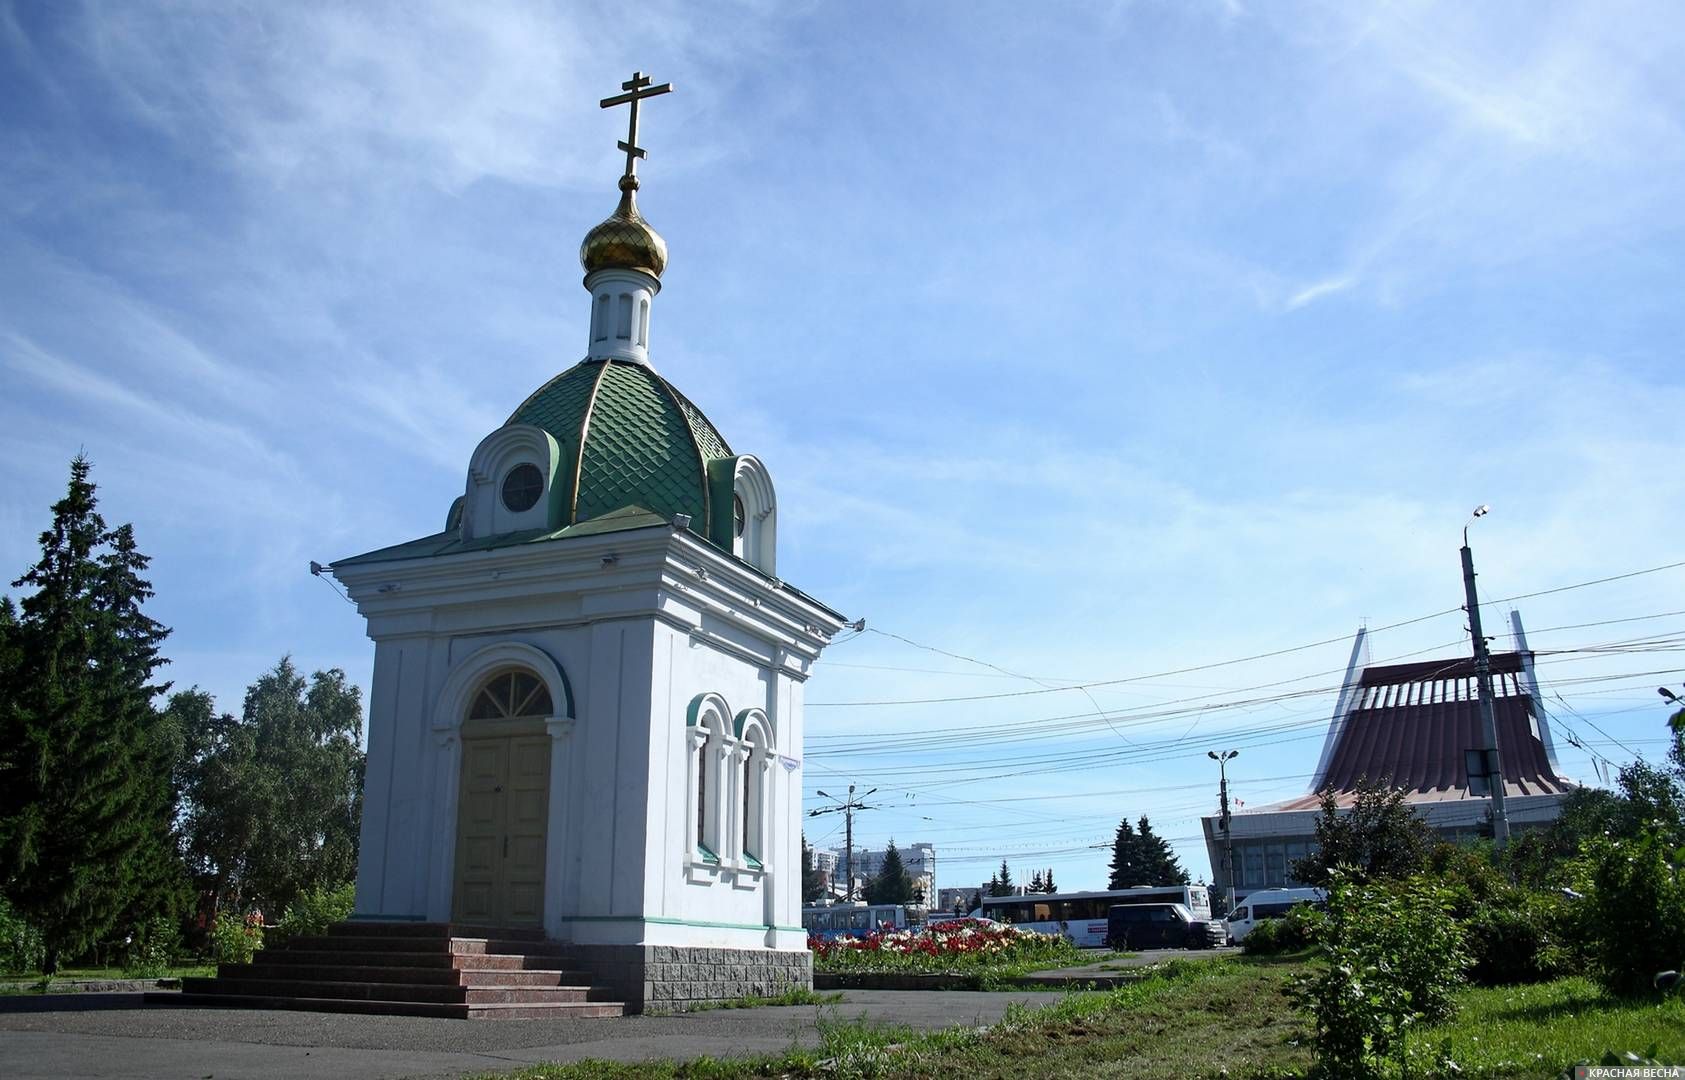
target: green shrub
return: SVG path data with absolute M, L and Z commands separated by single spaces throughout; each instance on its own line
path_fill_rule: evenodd
M 18 915 L 4 897 L 0 895 L 0 970 L 7 974 L 28 974 L 39 970 L 44 958 L 44 947 L 40 933 Z
M 1308 903 L 1293 908 L 1282 917 L 1262 920 L 1241 940 L 1242 953 L 1249 955 L 1272 955 L 1299 951 L 1310 946 L 1323 919 L 1322 913 Z
M 213 924 L 211 934 L 212 945 L 216 960 L 220 963 L 248 964 L 257 950 L 263 948 L 263 920 L 260 912 L 242 913 L 230 911 L 219 911 Z
M 1583 845 L 1580 878 L 1585 909 L 1582 922 L 1592 965 L 1605 986 L 1617 994 L 1647 993 L 1657 970 L 1679 968 L 1685 959 L 1685 886 L 1680 880 L 1676 866 L 1678 853 L 1670 853 L 1657 835 L 1647 833 L 1635 839 L 1594 838 Z
M 123 973 L 130 978 L 154 979 L 164 976 L 179 956 L 181 941 L 180 927 L 176 920 L 164 915 L 155 915 L 139 926 L 129 944 Z
M 354 905 L 354 883 L 348 883 L 337 888 L 320 887 L 300 894 L 287 908 L 279 922 L 269 935 L 278 942 L 297 936 L 320 935 L 332 924 L 350 918 Z
M 1418 876 L 1405 882 L 1359 886 L 1338 871 L 1331 875 L 1328 911 L 1316 934 L 1318 964 L 1312 972 L 1294 981 L 1294 998 L 1313 1023 L 1318 1074 L 1348 1080 L 1379 1077 L 1388 1058 L 1402 1062 L 1410 1028 L 1446 1020 L 1455 1012 L 1453 993 L 1461 985 L 1468 960 L 1462 945 L 1462 930 L 1449 913 L 1453 898 L 1449 890 Z
M 1579 952 L 1576 911 L 1562 895 L 1507 888 L 1464 920 L 1465 942 L 1472 961 L 1469 973 L 1471 982 L 1487 986 L 1505 985 L 1545 981 L 1581 969 L 1584 965 Z

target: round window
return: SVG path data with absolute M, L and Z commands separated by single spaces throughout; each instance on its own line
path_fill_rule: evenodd
M 543 489 L 543 476 L 534 464 L 524 463 L 517 466 L 506 475 L 502 485 L 502 498 L 505 505 L 511 512 L 519 513 L 534 507 Z
M 734 505 L 733 509 L 734 515 L 734 537 L 741 538 L 744 532 L 746 514 L 743 502 L 740 497 L 734 496 Z

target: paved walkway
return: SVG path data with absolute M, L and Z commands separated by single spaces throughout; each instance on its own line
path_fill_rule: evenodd
M 929 1028 L 993 1024 L 1013 1001 L 1050 1005 L 1056 999 L 1042 991 L 996 993 L 848 991 L 836 1005 L 723 1010 L 668 1017 L 650 1016 L 589 1020 L 471 1021 L 146 1005 L 138 994 L 90 994 L 0 998 L 0 1076 L 12 1080 L 87 1078 L 91 1080 L 277 1080 L 347 1076 L 365 1078 L 440 1077 L 511 1070 L 535 1062 L 599 1058 L 623 1061 L 782 1052 L 796 1044 L 815 1045 L 819 1017 Z

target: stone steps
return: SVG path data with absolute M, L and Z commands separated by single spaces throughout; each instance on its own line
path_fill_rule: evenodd
M 260 952 L 251 964 L 218 964 L 218 976 L 225 978 L 267 978 L 304 981 L 341 981 L 390 982 L 396 969 L 402 972 L 402 981 L 414 985 L 466 986 L 471 985 L 541 986 L 589 985 L 589 972 L 547 967 L 528 970 L 509 968 L 360 966 L 333 963 L 313 964 L 292 963 L 267 964 Z
M 623 1002 L 605 1000 L 607 992 L 592 986 L 590 974 L 566 967 L 572 947 L 544 939 L 541 932 L 432 923 L 382 923 L 356 921 L 334 924 L 326 934 L 303 937 L 258 952 L 250 964 L 220 964 L 217 976 L 184 979 L 181 994 L 149 994 L 147 1000 L 183 1004 L 465 1018 L 603 1017 L 624 1014 Z
M 236 994 L 173 994 L 157 993 L 145 995 L 148 1003 L 248 1009 L 276 1009 L 360 1014 L 469 1019 L 540 1019 L 617 1017 L 624 1015 L 624 1006 L 618 1002 L 580 1002 L 533 1004 L 502 1004 L 442 1003 L 277 996 L 268 997 Z

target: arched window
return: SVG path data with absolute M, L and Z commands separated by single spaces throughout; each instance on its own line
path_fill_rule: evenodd
M 743 758 L 741 779 L 742 793 L 741 818 L 742 825 L 740 841 L 743 854 L 751 858 L 758 857 L 759 842 L 757 817 L 755 803 L 758 763 L 754 754 Z
M 594 339 L 600 341 L 607 340 L 609 331 L 610 299 L 607 294 L 603 294 L 597 299 L 594 333 Z
M 696 789 L 697 797 L 695 802 L 696 828 L 695 842 L 699 849 L 707 846 L 707 802 L 709 793 L 707 784 L 708 756 L 706 742 L 704 742 L 696 755 Z
M 647 341 L 650 305 L 648 298 L 641 298 L 639 302 L 639 319 L 637 345 L 647 347 Z
M 685 820 L 691 828 L 690 858 L 692 862 L 717 863 L 727 856 L 727 842 L 735 843 L 729 820 L 734 817 L 732 802 L 727 798 L 733 785 L 733 777 L 723 768 L 731 742 L 729 709 L 718 694 L 706 693 L 694 698 L 688 710 L 686 744 L 689 795 Z
M 738 845 L 736 854 L 752 869 L 764 869 L 774 842 L 771 830 L 772 808 L 772 765 L 775 759 L 771 730 L 763 711 L 750 708 L 739 714 L 735 724 L 738 744 L 735 751 L 738 768 L 738 829 L 734 839 Z
M 617 337 L 621 340 L 630 340 L 632 328 L 632 299 L 630 293 L 620 293 L 618 299 L 618 318 Z
M 735 555 L 768 575 L 775 574 L 776 518 L 776 498 L 769 475 L 759 460 L 747 455 L 736 459 L 733 477 L 733 528 L 732 550 Z
M 529 672 L 517 669 L 494 675 L 481 689 L 471 703 L 468 719 L 473 720 L 492 720 L 539 716 L 548 718 L 554 711 L 548 690 L 544 683 Z

